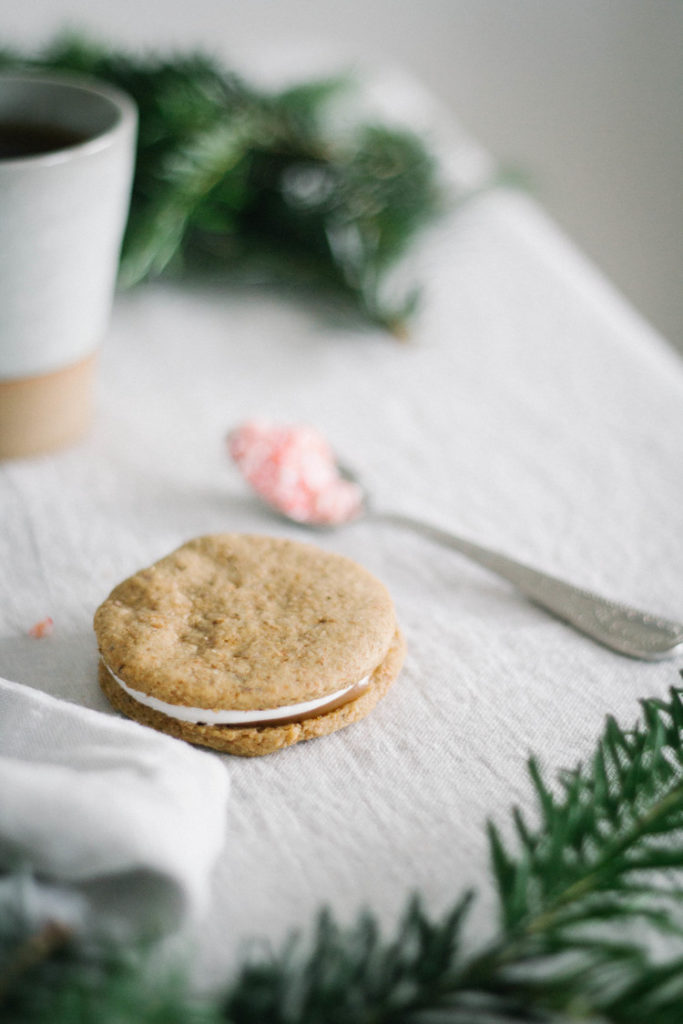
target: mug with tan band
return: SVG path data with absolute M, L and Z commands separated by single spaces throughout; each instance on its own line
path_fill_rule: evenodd
M 28 456 L 57 449 L 82 437 L 91 422 L 97 351 L 107 328 L 115 284 L 120 247 L 128 209 L 133 169 L 137 116 L 133 101 L 119 90 L 98 81 L 69 75 L 26 73 L 0 73 L 0 458 Z

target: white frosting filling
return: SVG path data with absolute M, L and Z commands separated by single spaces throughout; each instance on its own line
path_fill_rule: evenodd
M 371 678 L 369 674 L 356 683 L 319 698 L 279 707 L 254 710 L 215 710 L 170 704 L 130 687 L 104 662 L 106 669 L 121 688 L 137 702 L 178 720 L 195 724 L 244 726 L 265 721 L 272 722 L 300 715 L 308 715 L 342 698 L 351 691 L 366 686 Z

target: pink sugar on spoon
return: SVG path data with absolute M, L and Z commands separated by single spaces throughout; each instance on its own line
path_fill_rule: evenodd
M 363 494 L 359 485 L 344 478 L 339 471 L 332 448 L 322 434 L 307 425 L 276 425 L 266 420 L 254 419 L 245 422 L 230 433 L 227 439 L 228 451 L 249 484 L 265 502 L 286 517 L 298 523 L 314 526 L 340 525 L 358 517 L 362 512 Z

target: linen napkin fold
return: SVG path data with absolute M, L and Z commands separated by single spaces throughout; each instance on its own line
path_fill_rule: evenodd
M 0 913 L 19 912 L 37 925 L 53 919 L 85 936 L 120 938 L 159 936 L 197 922 L 206 908 L 212 869 L 224 843 L 229 786 L 226 768 L 218 758 L 140 725 L 70 703 L 0 678 Z

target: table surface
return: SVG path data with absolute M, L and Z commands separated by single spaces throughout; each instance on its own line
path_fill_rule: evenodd
M 430 233 L 414 255 L 414 271 L 426 284 L 424 307 L 408 344 L 347 320 L 307 299 L 256 287 L 155 284 L 118 297 L 102 355 L 97 421 L 89 438 L 66 452 L 0 466 L 0 675 L 107 712 L 97 686 L 92 611 L 118 581 L 196 534 L 224 531 L 266 532 L 310 540 L 303 531 L 275 520 L 250 497 L 224 453 L 225 432 L 252 414 L 316 424 L 370 483 L 377 503 L 425 517 L 583 585 L 674 618 L 683 617 L 683 485 L 679 444 L 683 435 L 683 368 L 678 358 L 608 285 L 529 198 L 500 189 L 471 202 Z M 638 697 L 663 693 L 679 681 L 677 661 L 648 664 L 615 655 L 552 619 L 487 572 L 394 527 L 365 523 L 314 538 L 322 546 L 359 560 L 389 585 L 409 646 L 400 680 L 367 720 L 329 737 L 251 761 L 222 756 L 233 782 L 226 847 L 216 873 L 212 909 L 198 936 L 205 978 L 218 979 L 250 937 L 278 942 L 294 927 L 306 928 L 324 902 L 346 921 L 367 904 L 389 925 L 416 888 L 435 912 L 450 907 L 466 885 L 479 889 L 470 935 L 473 942 L 496 926 L 484 828 L 488 816 L 505 825 L 511 805 L 533 806 L 524 761 L 534 750 L 551 773 L 588 755 L 608 712 L 627 726 L 638 717 Z M 26 635 L 30 625 L 48 614 L 55 620 L 54 635 L 40 642 Z

